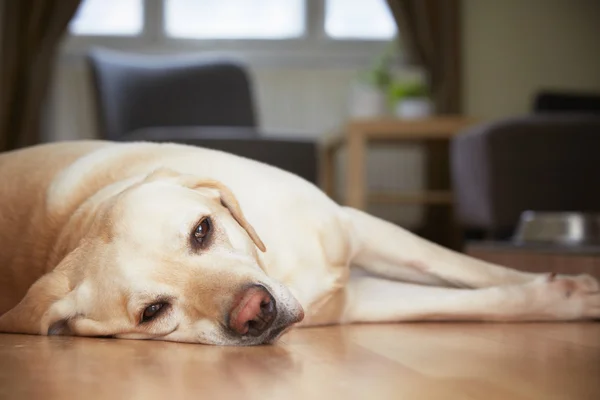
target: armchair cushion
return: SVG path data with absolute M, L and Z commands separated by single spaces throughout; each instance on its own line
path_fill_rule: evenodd
M 203 127 L 197 128 L 193 127 L 177 128 L 169 127 L 167 128 L 148 128 L 136 131 L 124 136 L 119 140 L 126 141 L 144 141 L 181 143 L 223 151 L 265 163 L 282 169 L 295 174 L 315 184 L 318 179 L 318 147 L 314 140 L 285 136 L 281 137 L 259 136 L 253 128 L 241 128 L 237 127 L 227 128 L 220 127 L 208 128 Z

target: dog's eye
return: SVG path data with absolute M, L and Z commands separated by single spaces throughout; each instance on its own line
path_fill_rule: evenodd
M 200 222 L 195 228 L 193 232 L 193 237 L 196 242 L 200 244 L 202 244 L 202 243 L 208 235 L 211 230 L 211 223 L 209 218 L 205 218 L 200 221 Z
M 157 316 L 165 309 L 168 304 L 166 303 L 156 303 L 146 307 L 146 308 L 143 312 L 141 317 L 141 321 L 142 323 L 147 322 L 153 319 Z

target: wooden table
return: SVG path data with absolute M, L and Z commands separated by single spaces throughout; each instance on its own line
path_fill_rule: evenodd
M 346 145 L 348 154 L 344 204 L 356 208 L 365 210 L 370 202 L 379 203 L 440 205 L 452 205 L 453 197 L 450 185 L 449 166 L 449 143 L 453 137 L 476 122 L 472 119 L 461 116 L 438 116 L 432 118 L 413 120 L 389 119 L 357 120 L 348 122 L 340 134 L 324 140 L 321 162 L 321 182 L 323 190 L 330 196 L 334 198 L 334 186 L 336 181 L 335 156 L 338 149 Z M 416 142 L 426 144 L 426 189 L 422 191 L 400 192 L 368 193 L 366 177 L 366 156 L 370 144 L 379 143 L 402 144 Z M 426 216 L 430 225 L 441 225 L 439 214 L 431 211 Z M 451 214 L 451 210 L 447 210 L 445 214 Z
M 416 323 L 412 324 L 360 325 L 297 330 L 285 335 L 278 345 L 253 347 L 222 347 L 149 341 L 48 337 L 0 334 L 0 399 L 113 399 L 224 399 L 297 400 L 316 399 L 401 399 L 420 400 L 475 399 L 498 400 L 600 400 L 600 323 L 481 324 L 477 323 Z

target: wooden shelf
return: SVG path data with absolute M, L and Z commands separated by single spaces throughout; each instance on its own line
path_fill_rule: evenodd
M 422 192 L 371 192 L 368 196 L 368 202 L 383 204 L 453 204 L 453 195 L 451 191 L 424 191 Z

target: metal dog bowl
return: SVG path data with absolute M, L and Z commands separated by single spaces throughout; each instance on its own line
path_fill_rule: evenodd
M 529 243 L 539 243 L 569 245 L 579 245 L 600 244 L 600 214 L 594 214 L 574 212 L 541 212 L 527 211 L 522 213 L 516 232 L 513 238 L 515 242 L 524 244 Z

